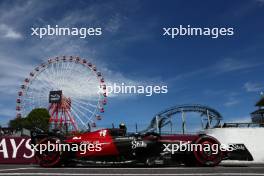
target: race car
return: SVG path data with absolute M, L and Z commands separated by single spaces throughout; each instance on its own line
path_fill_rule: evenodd
M 94 131 L 88 131 L 80 134 L 68 135 L 63 134 L 59 131 L 45 132 L 39 129 L 36 129 L 31 132 L 31 143 L 35 150 L 35 157 L 40 166 L 45 167 L 53 167 L 62 165 L 66 166 L 73 163 L 92 164 L 109 164 L 113 165 L 132 164 L 139 164 L 149 166 L 183 164 L 187 166 L 217 166 L 226 156 L 225 152 L 219 151 L 213 152 L 211 147 L 215 145 L 219 146 L 220 144 L 216 138 L 203 134 L 184 134 L 162 135 L 155 132 L 133 133 L 127 133 L 125 128 L 107 128 Z M 186 147 L 187 145 L 194 144 L 201 146 L 201 148 L 192 151 L 188 150 L 179 150 L 180 144 Z M 54 150 L 46 150 L 49 145 Z M 204 146 L 209 146 L 210 150 L 205 150 Z

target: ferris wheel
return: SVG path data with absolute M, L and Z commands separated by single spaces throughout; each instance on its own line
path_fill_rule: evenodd
M 89 127 L 96 127 L 96 121 L 101 120 L 104 107 L 107 103 L 106 86 L 105 81 L 101 73 L 97 70 L 96 66 L 84 59 L 78 57 L 68 56 L 49 58 L 47 62 L 43 63 L 35 68 L 24 81 L 20 88 L 16 102 L 17 104 L 16 109 L 18 118 L 26 117 L 34 108 L 47 108 L 50 114 L 50 126 L 57 128 L 63 128 L 69 130 L 75 131 L 88 128 Z

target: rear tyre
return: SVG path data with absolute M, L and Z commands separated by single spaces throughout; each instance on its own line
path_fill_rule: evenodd
M 200 137 L 195 141 L 195 144 L 199 144 L 196 146 L 200 146 L 202 147 L 197 147 L 197 150 L 194 150 L 193 152 L 198 166 L 205 166 L 212 167 L 217 165 L 221 162 L 222 158 L 222 153 L 220 149 L 220 144 L 218 140 L 210 136 L 205 135 Z
M 61 142 L 61 140 L 59 138 L 55 137 L 48 137 L 43 139 L 38 142 L 38 150 L 40 151 L 36 151 L 35 156 L 37 163 L 42 167 L 59 167 L 61 164 L 61 151 L 59 151 L 56 149 L 56 145 L 60 144 Z M 55 147 L 54 150 L 52 150 L 48 151 L 48 145 L 53 146 Z M 40 152 L 41 146 L 46 146 L 46 150 L 41 152 L 41 150 Z

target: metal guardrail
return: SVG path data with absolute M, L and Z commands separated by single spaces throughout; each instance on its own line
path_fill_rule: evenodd
M 221 126 L 219 127 L 224 128 L 229 128 L 234 127 L 239 128 L 243 128 L 258 127 L 264 127 L 264 123 L 225 123 Z

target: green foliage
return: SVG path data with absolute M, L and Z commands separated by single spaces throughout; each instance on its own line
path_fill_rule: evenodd
M 50 117 L 49 113 L 46 109 L 42 108 L 36 108 L 31 111 L 26 118 L 17 118 L 13 120 L 10 120 L 9 124 L 9 128 L 10 127 L 14 129 L 20 129 L 25 128 L 29 130 L 33 129 L 35 127 L 45 130 L 48 130 L 49 123 L 49 119 Z
M 30 129 L 35 128 L 33 127 L 37 127 L 44 130 L 48 130 L 49 120 L 50 116 L 48 111 L 46 109 L 42 108 L 39 108 L 32 110 L 28 115 L 26 119 L 26 123 L 25 126 L 26 126 Z
M 10 120 L 9 123 L 9 127 L 13 128 L 14 129 L 19 130 L 23 128 L 24 127 L 23 123 L 24 125 L 24 119 L 22 118 L 15 118 L 17 119 Z

